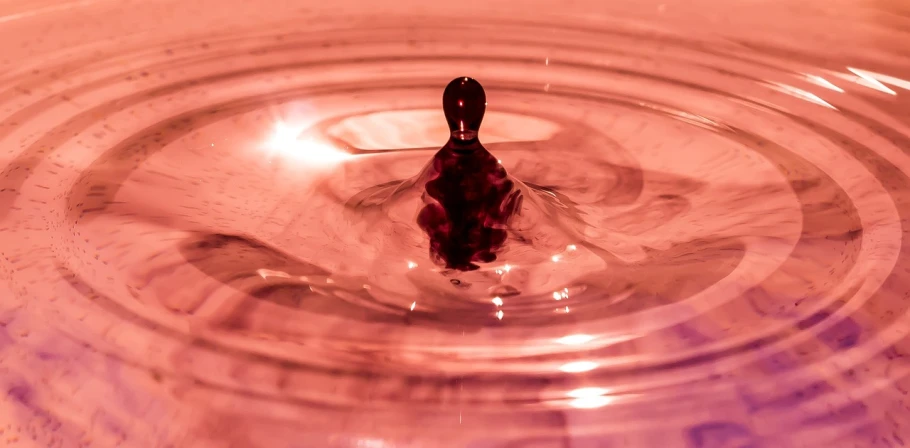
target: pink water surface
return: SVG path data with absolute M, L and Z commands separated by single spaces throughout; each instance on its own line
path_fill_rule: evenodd
M 619 447 L 897 447 L 910 441 L 910 254 L 902 243 L 910 227 L 910 7 L 902 1 L 809 1 L 759 0 L 432 2 L 165 0 L 12 1 L 0 1 L 0 387 L 0 447 L 345 447 L 588 448 Z M 469 273 L 435 265 L 417 217 L 426 200 L 423 172 L 449 135 L 439 98 L 448 80 L 467 74 L 483 82 L 488 102 L 480 137 L 526 198 L 497 259 Z

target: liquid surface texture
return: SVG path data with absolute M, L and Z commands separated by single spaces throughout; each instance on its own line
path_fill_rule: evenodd
M 274 1 L 157 0 L 144 2 L 26 0 L 0 3 L 0 387 L 0 447 L 331 448 L 898 447 L 910 442 L 910 257 L 904 243 L 910 220 L 910 8 L 900 1 L 654 1 L 370 2 L 339 0 L 322 5 Z

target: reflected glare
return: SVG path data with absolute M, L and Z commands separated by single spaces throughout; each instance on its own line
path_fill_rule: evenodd
M 590 409 L 602 407 L 608 405 L 614 401 L 614 399 L 608 396 L 592 396 L 590 397 L 577 398 L 569 402 L 569 406 L 579 409 Z
M 574 334 L 565 336 L 556 340 L 557 343 L 565 345 L 581 345 L 589 342 L 595 339 L 596 337 L 592 335 L 584 334 Z
M 845 91 L 821 76 L 806 74 L 805 76 L 808 81 L 814 84 L 840 93 L 844 93 Z
M 298 138 L 305 128 L 292 126 L 282 122 L 277 122 L 265 146 L 270 156 L 280 156 L 301 162 L 308 167 L 315 168 L 328 168 L 353 157 L 352 155 L 339 149 L 328 143 L 314 140 L 310 138 L 304 139 Z
M 565 395 L 572 398 L 583 398 L 604 395 L 610 391 L 604 388 L 594 387 L 588 387 L 584 388 L 575 389 L 570 391 Z
M 271 277 L 290 278 L 291 276 L 287 273 L 282 271 L 278 271 L 261 268 L 256 271 L 259 276 L 264 279 Z
M 597 387 L 586 387 L 569 391 L 566 395 L 571 398 L 576 398 L 568 403 L 570 407 L 581 409 L 590 409 L 605 406 L 616 400 L 612 397 L 608 396 L 609 390 Z
M 575 399 L 569 402 L 569 406 L 578 409 L 591 409 L 605 406 L 615 401 L 615 399 L 607 395 L 610 391 L 601 387 L 581 387 L 583 388 L 571 390 L 565 395 Z
M 599 365 L 595 362 L 591 361 L 577 361 L 564 364 L 558 369 L 563 372 L 570 373 L 578 373 L 590 371 L 596 368 Z
M 837 77 L 874 90 L 891 95 L 896 95 L 897 93 L 883 84 L 872 75 L 872 73 L 852 68 L 847 68 L 852 74 L 837 72 L 831 72 L 833 76 Z
M 836 107 L 835 107 L 813 93 L 791 86 L 784 84 L 774 82 L 772 83 L 768 83 L 769 87 L 775 90 L 812 103 L 836 110 Z
M 853 68 L 848 68 L 850 71 L 867 80 L 874 81 L 880 86 L 884 87 L 881 83 L 886 83 L 906 90 L 910 90 L 910 81 L 895 77 L 865 70 L 861 70 Z M 894 91 L 885 87 L 888 93 L 896 95 Z

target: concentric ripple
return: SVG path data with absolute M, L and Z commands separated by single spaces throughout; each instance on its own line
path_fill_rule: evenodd
M 23 56 L 0 74 L 0 381 L 8 395 L 0 406 L 0 441 L 11 447 L 678 447 L 902 446 L 910 437 L 908 391 L 910 316 L 910 254 L 901 242 L 910 225 L 910 71 L 907 11 L 899 5 L 839 3 L 837 12 L 764 5 L 725 6 L 699 1 L 697 11 L 715 11 L 729 23 L 670 4 L 625 3 L 466 13 L 398 5 L 378 17 L 379 5 L 306 11 L 224 4 L 199 0 L 174 9 L 153 1 L 129 13 L 103 1 L 0 9 L 0 36 L 68 29 L 73 40 L 33 41 L 34 54 L 10 43 L 9 57 Z M 445 83 L 462 74 L 481 80 L 489 102 L 480 139 L 530 195 L 521 235 L 497 261 L 470 273 L 442 271 L 432 263 L 415 220 L 421 199 L 412 182 L 448 135 L 439 100 Z M 94 28 L 74 23 L 78 14 L 106 20 Z M 140 23 L 143 14 L 160 20 L 160 28 Z

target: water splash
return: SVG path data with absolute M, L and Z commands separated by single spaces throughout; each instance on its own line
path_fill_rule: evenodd
M 898 445 L 910 435 L 903 426 L 908 282 L 903 245 L 909 183 L 905 14 L 898 6 L 807 3 L 625 2 L 567 4 L 541 20 L 541 8 L 433 10 L 417 18 L 411 1 L 383 5 L 385 16 L 297 11 L 275 1 L 267 7 L 193 0 L 174 5 L 152 1 L 116 12 L 104 2 L 67 5 L 86 14 L 22 13 L 28 5 L 0 11 L 3 46 L 0 197 L 0 350 L 8 399 L 0 402 L 4 443 L 26 446 L 472 446 L 715 446 Z M 482 78 L 490 104 L 483 119 L 483 146 L 523 198 L 502 245 L 479 242 L 455 263 L 433 264 L 430 238 L 417 221 L 427 191 L 428 165 L 452 131 L 438 106 L 440 86 L 460 72 Z M 84 17 L 103 17 L 105 25 L 86 27 Z

